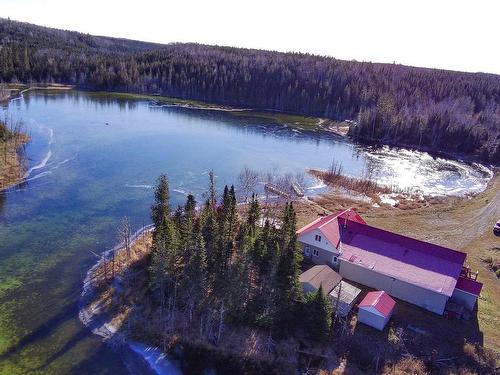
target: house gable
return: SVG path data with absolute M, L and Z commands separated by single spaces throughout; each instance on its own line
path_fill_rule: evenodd
M 338 255 L 339 251 L 335 245 L 330 242 L 328 238 L 325 234 L 321 229 L 313 229 L 305 233 L 299 234 L 298 240 L 305 245 L 309 245 L 320 248 L 327 251 L 331 252 L 333 254 Z

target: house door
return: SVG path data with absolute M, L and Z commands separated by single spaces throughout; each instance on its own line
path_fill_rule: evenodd
M 305 256 L 308 256 L 308 258 L 311 254 L 310 247 L 307 245 L 305 245 L 304 248 L 304 252 Z

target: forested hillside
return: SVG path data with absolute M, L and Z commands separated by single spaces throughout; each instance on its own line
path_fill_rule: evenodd
M 150 93 L 249 108 L 274 110 L 337 119 L 353 119 L 359 124 L 350 131 L 355 139 L 395 144 L 405 144 L 432 150 L 472 154 L 497 165 L 500 161 L 500 76 L 481 73 L 465 73 L 388 64 L 363 63 L 305 54 L 287 53 L 187 44 L 162 45 L 119 39 L 91 36 L 74 32 L 57 30 L 0 19 L 0 80 L 4 82 L 53 82 L 75 84 L 82 88 Z

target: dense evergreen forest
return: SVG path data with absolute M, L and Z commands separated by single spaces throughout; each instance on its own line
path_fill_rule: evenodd
M 215 185 L 214 174 L 210 173 L 207 197 L 200 212 L 196 211 L 196 200 L 189 194 L 184 207 L 178 207 L 174 212 L 170 209 L 168 180 L 164 175 L 160 177 L 155 193 L 155 201 L 151 208 L 153 222 L 155 226 L 149 272 L 150 294 L 159 312 L 154 314 L 167 321 L 177 320 L 172 330 L 184 325 L 213 342 L 219 340 L 227 324 L 256 327 L 274 337 L 281 338 L 292 335 L 301 327 L 315 340 L 326 340 L 331 332 L 332 310 L 329 301 L 320 287 L 318 292 L 304 296 L 299 281 L 300 266 L 302 257 L 296 234 L 296 216 L 291 203 L 285 205 L 279 228 L 266 220 L 262 226 L 260 204 L 253 195 L 245 218 L 238 214 L 234 187 L 226 186 L 220 200 Z M 163 333 L 169 334 L 168 329 Z
M 273 110 L 334 119 L 351 119 L 357 121 L 357 126 L 351 128 L 350 135 L 359 140 L 374 141 L 390 144 L 404 144 L 431 150 L 473 155 L 496 164 L 500 163 L 500 76 L 482 73 L 467 73 L 384 64 L 338 60 L 333 58 L 294 53 L 286 53 L 189 44 L 177 44 L 163 45 L 88 35 L 74 32 L 50 29 L 0 18 L 0 82 L 52 82 L 73 84 L 86 89 L 160 94 L 179 98 L 200 100 L 214 103 L 265 110 Z

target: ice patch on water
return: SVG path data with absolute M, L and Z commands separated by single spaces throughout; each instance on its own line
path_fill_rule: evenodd
M 32 167 L 24 174 L 23 178 L 25 179 L 29 176 L 30 176 L 33 171 L 40 169 L 45 167 L 48 161 L 51 157 L 52 156 L 52 152 L 50 149 L 45 156 L 41 161 L 40 163 Z
M 480 164 L 467 164 L 466 162 L 435 157 L 425 152 L 402 149 L 392 149 L 386 146 L 376 149 L 369 149 L 365 154 L 369 161 L 368 166 L 370 170 L 375 171 L 373 177 L 379 184 L 397 188 L 397 190 L 419 192 L 430 196 L 445 195 L 462 195 L 481 192 L 486 188 L 488 181 L 493 177 L 492 169 Z
M 155 347 L 147 346 L 143 344 L 135 342 L 130 342 L 129 346 L 134 352 L 138 354 L 145 359 L 150 367 L 156 374 L 163 375 L 182 375 L 182 372 L 177 365 L 164 354 L 159 348 Z
M 23 182 L 27 182 L 35 180 L 47 175 L 52 174 L 52 171 L 48 170 L 50 171 L 45 171 L 38 174 L 30 178 L 24 180 Z
M 125 187 L 132 188 L 139 188 L 148 189 L 152 189 L 153 187 L 152 185 L 144 184 L 126 184 Z
M 318 182 L 314 185 L 306 188 L 308 190 L 316 190 L 325 188 L 327 186 L 323 181 L 319 180 L 316 181 Z
M 182 195 L 187 196 L 188 194 L 187 192 L 181 189 L 173 189 L 171 190 Z

